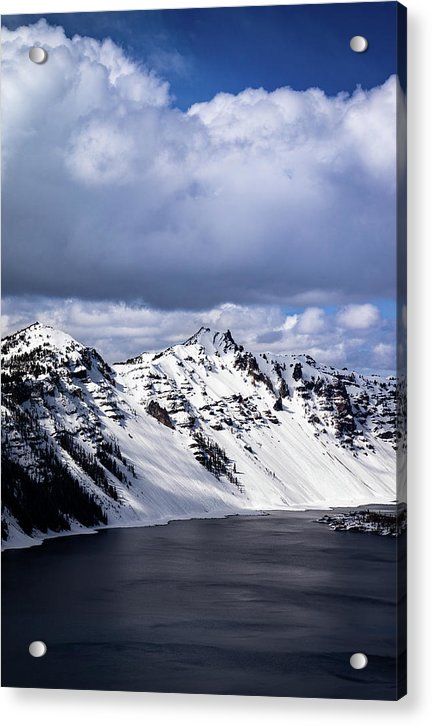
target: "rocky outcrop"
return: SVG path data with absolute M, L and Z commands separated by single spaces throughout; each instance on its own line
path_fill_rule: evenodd
M 276 411 L 282 411 L 283 409 L 283 405 L 281 396 L 279 396 L 274 405 L 273 408 Z
M 261 382 L 274 394 L 273 386 L 270 379 L 260 368 L 256 358 L 253 354 L 246 352 L 246 353 L 238 355 L 234 364 L 234 368 L 246 371 L 247 375 L 255 382 Z
M 175 428 L 171 420 L 167 410 L 160 405 L 157 401 L 151 400 L 147 407 L 147 412 L 160 423 L 169 428 L 173 429 Z
M 294 381 L 298 382 L 302 377 L 302 367 L 301 363 L 297 362 L 294 366 L 292 376 L 294 380 Z
M 337 414 L 335 418 L 335 424 L 337 433 L 341 437 L 345 436 L 351 439 L 356 429 L 350 398 L 345 385 L 342 380 L 338 379 L 336 384 L 334 387 L 334 395 L 333 400 Z

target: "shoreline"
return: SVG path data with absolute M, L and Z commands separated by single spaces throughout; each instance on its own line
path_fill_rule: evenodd
M 47 542 L 60 538 L 71 537 L 83 535 L 94 535 L 109 530 L 165 526 L 171 523 L 187 521 L 227 519 L 233 517 L 262 516 L 270 516 L 274 512 L 311 512 L 315 511 L 324 512 L 342 510 L 351 510 L 377 507 L 379 511 L 384 508 L 406 507 L 406 503 L 393 500 L 389 502 L 378 502 L 358 504 L 346 504 L 325 505 L 321 503 L 265 510 L 261 509 L 241 510 L 237 512 L 212 512 L 207 515 L 201 513 L 197 515 L 192 513 L 184 516 L 174 516 L 146 522 L 127 522 L 123 524 L 116 523 L 104 525 L 99 527 L 78 529 L 56 533 L 49 533 L 33 538 L 23 533 L 24 538 L 32 541 L 2 543 L 1 553 L 27 549 L 40 546 Z

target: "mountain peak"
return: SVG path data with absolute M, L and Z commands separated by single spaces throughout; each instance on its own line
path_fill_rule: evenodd
M 183 345 L 189 345 L 200 344 L 203 339 L 207 334 L 211 333 L 211 329 L 207 327 L 201 326 L 197 332 L 184 341 Z
M 243 347 L 237 344 L 232 335 L 231 331 L 228 329 L 224 332 L 214 330 L 208 327 L 202 326 L 197 332 L 185 341 L 183 345 L 187 346 L 192 345 L 199 345 L 205 348 L 207 352 L 219 351 L 228 352 L 229 350 L 235 352 L 243 350 Z
M 83 346 L 66 333 L 47 324 L 36 320 L 35 322 L 9 335 L 2 339 L 2 350 L 4 355 L 10 354 L 16 354 L 22 351 L 27 353 L 31 350 L 43 346 L 54 350 L 61 351 L 75 349 L 81 349 Z
M 32 323 L 20 329 L 15 332 L 5 336 L 4 340 L 9 338 L 10 339 L 19 336 L 46 331 L 53 331 L 54 329 L 53 327 L 37 320 Z

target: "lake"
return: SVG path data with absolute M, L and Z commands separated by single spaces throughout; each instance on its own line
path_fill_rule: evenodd
M 405 538 L 383 537 L 363 533 L 335 532 L 313 521 L 324 513 L 310 512 L 273 512 L 266 516 L 172 522 L 165 526 L 103 530 L 97 534 L 57 538 L 30 549 L 3 552 L 3 682 L 4 686 L 55 688 L 373 699 L 396 699 L 397 549 L 404 558 Z M 352 652 L 366 652 L 370 661 L 366 669 L 355 671 L 348 664 Z M 49 650 L 43 658 L 33 658 L 27 653 L 30 641 L 45 640 Z

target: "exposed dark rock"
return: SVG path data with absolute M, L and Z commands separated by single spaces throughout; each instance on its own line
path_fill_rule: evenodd
M 303 385 L 301 385 L 296 389 L 298 394 L 304 399 L 307 400 L 311 398 L 311 395 L 309 386 Z
M 261 382 L 274 394 L 273 386 L 268 376 L 261 371 L 255 356 L 248 352 L 237 355 L 234 365 L 234 368 L 245 371 L 255 382 Z
M 299 381 L 302 377 L 302 367 L 301 363 L 297 362 L 294 366 L 293 373 L 292 371 L 292 376 L 295 381 Z
M 280 385 L 279 390 L 279 394 L 281 398 L 285 398 L 289 397 L 290 393 L 288 385 L 285 380 L 286 379 L 282 379 Z
M 353 435 L 356 429 L 355 421 L 351 404 L 350 398 L 347 392 L 345 384 L 341 380 L 337 380 L 336 384 L 334 387 L 334 404 L 337 412 L 336 421 L 336 430 L 339 436 L 346 435 L 350 436 Z
M 377 437 L 384 440 L 389 440 L 393 438 L 394 437 L 394 433 L 391 431 L 384 431 L 386 432 L 377 433 Z
M 273 408 L 276 411 L 282 411 L 283 409 L 282 398 L 279 396 L 274 405 Z
M 230 330 L 228 329 L 224 334 L 225 345 L 224 352 L 228 351 L 227 350 L 232 348 L 236 352 L 241 352 L 243 349 L 243 347 L 238 345 L 235 340 L 234 340 Z
M 314 384 L 313 390 L 316 395 L 321 396 L 323 392 L 324 388 L 324 381 L 319 377 L 318 377 Z
M 174 426 L 171 420 L 167 410 L 161 406 L 157 401 L 151 400 L 147 407 L 147 412 L 162 424 L 174 430 Z
M 279 425 L 280 423 L 279 419 L 269 410 L 265 410 L 264 413 L 264 414 L 269 422 L 273 424 Z
M 72 379 L 73 378 L 74 378 L 82 380 L 87 380 L 88 378 L 88 373 L 86 368 L 80 368 L 82 369 L 75 370 L 71 372 Z
M 276 361 L 274 363 L 274 369 L 279 378 L 283 378 L 283 373 L 286 369 L 286 363 L 282 364 Z

